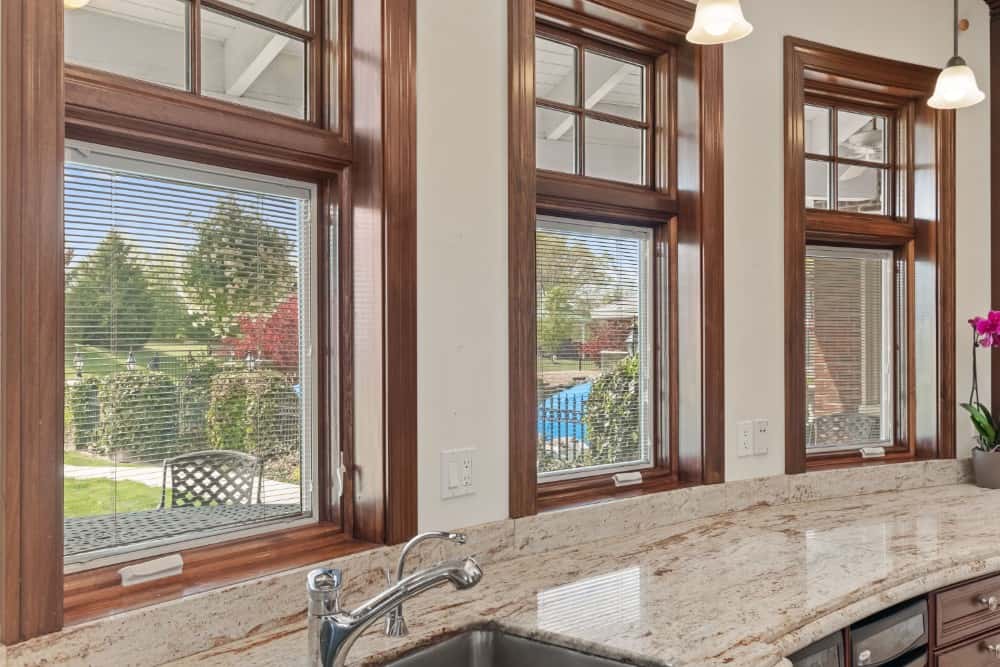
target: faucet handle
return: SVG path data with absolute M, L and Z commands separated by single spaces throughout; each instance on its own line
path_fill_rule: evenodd
M 321 569 L 311 570 L 307 577 L 307 589 L 309 596 L 309 616 L 321 616 L 340 612 L 340 593 L 343 582 L 342 570 L 336 569 Z

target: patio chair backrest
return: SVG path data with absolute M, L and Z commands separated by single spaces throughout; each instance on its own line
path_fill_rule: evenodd
M 879 438 L 879 420 L 875 416 L 856 413 L 836 413 L 817 417 L 813 423 L 813 441 L 816 445 L 821 446 L 874 442 Z
M 170 475 L 171 507 L 223 505 L 247 505 L 254 502 L 255 481 L 259 481 L 261 472 L 258 458 L 241 452 L 220 450 L 194 452 L 166 459 L 163 464 L 163 478 L 160 507 L 165 507 L 168 470 Z M 261 501 L 258 487 L 257 502 Z

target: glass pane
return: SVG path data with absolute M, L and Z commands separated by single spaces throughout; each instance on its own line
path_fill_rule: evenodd
M 308 8 L 309 0 L 228 0 L 228 3 L 239 9 L 243 9 L 291 26 L 304 29 L 308 27 Z
M 202 56 L 201 81 L 203 95 L 300 119 L 305 118 L 305 82 L 306 78 L 305 47 L 302 41 L 213 11 L 202 9 Z
M 64 436 L 65 554 L 70 561 L 86 560 L 110 549 L 141 548 L 154 541 L 189 539 L 252 527 L 265 520 L 302 518 L 311 514 L 311 473 L 314 374 L 309 354 L 314 328 L 309 304 L 313 298 L 312 245 L 307 231 L 314 204 L 313 186 L 93 145 L 69 143 L 65 166 L 65 429 Z M 226 484 L 209 483 L 221 475 Z
M 84 66 L 179 89 L 188 89 L 188 2 L 176 0 L 163 0 L 153 3 L 93 2 L 76 9 L 66 6 L 64 30 L 65 59 L 67 63 Z
M 645 184 L 645 130 L 606 122 L 586 117 L 585 175 L 600 178 L 636 184 Z
M 806 208 L 826 210 L 830 210 L 830 163 L 812 160 L 805 160 L 805 178 Z
M 644 88 L 644 68 L 635 64 L 587 51 L 585 55 L 585 108 L 634 120 L 645 120 Z
M 549 476 L 570 472 L 600 473 L 610 468 L 651 466 L 652 462 L 652 293 L 652 231 L 606 224 L 589 224 L 541 220 L 536 235 L 538 393 L 538 474 Z
M 546 108 L 536 107 L 536 163 L 538 168 L 575 174 L 577 161 L 576 152 L 577 138 L 576 115 Z
M 572 46 L 536 36 L 535 42 L 536 54 L 536 95 L 538 99 L 544 99 L 568 105 L 577 105 L 577 49 Z
M 805 152 L 811 154 L 829 156 L 831 139 L 830 130 L 830 109 L 821 107 L 806 105 L 804 114 L 805 124 Z
M 807 248 L 806 267 L 806 325 L 807 449 L 853 449 L 875 444 L 891 445 L 894 411 L 892 357 L 892 251 L 816 247 Z
M 886 171 L 882 169 L 852 165 L 838 165 L 838 210 L 858 213 L 877 214 L 887 215 L 887 205 L 885 189 L 886 181 Z
M 887 152 L 886 147 L 886 119 L 881 116 L 843 111 L 838 110 L 837 124 L 838 130 L 838 157 L 874 162 L 885 162 Z

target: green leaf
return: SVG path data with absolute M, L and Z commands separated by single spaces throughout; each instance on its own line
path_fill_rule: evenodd
M 987 443 L 993 445 L 996 441 L 997 435 L 997 431 L 989 411 L 980 403 L 972 404 L 964 403 L 960 405 L 969 413 L 974 426 L 979 434 Z

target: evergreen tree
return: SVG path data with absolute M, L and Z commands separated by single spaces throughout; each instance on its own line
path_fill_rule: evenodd
M 142 347 L 148 340 L 153 328 L 154 305 L 146 277 L 139 263 L 133 258 L 131 249 L 121 234 L 112 229 L 92 253 L 69 272 L 66 302 L 67 342 L 98 346 L 116 350 Z

